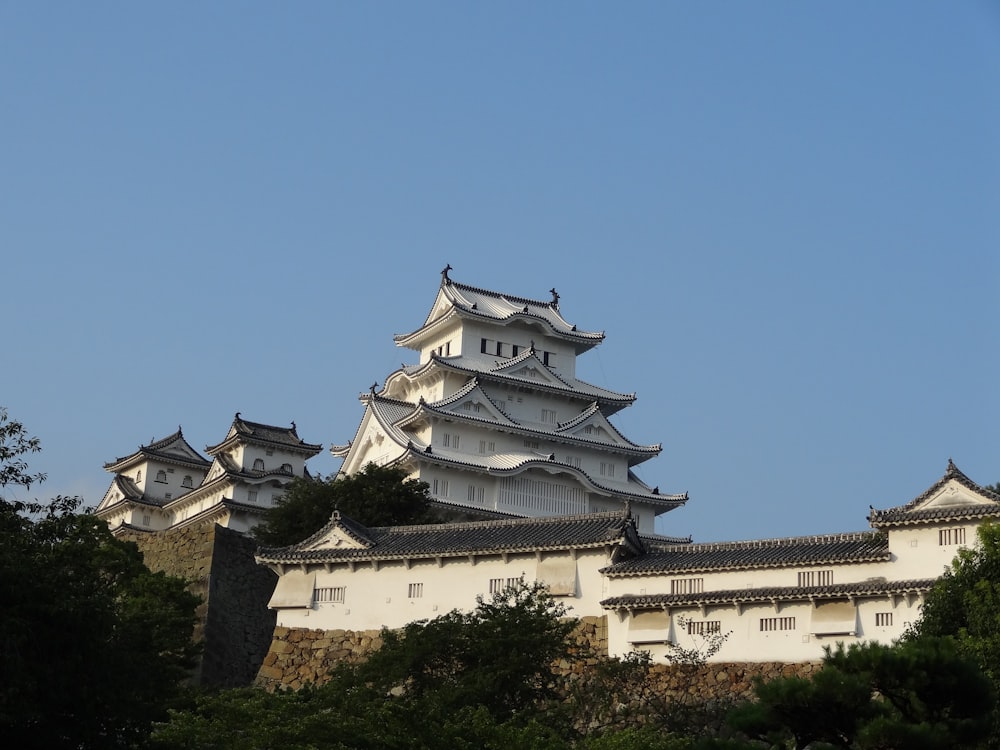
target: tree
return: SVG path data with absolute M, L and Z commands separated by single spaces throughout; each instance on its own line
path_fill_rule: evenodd
M 0 489 L 10 485 L 17 485 L 29 489 L 32 485 L 45 479 L 45 474 L 29 474 L 27 462 L 24 457 L 28 454 L 41 451 L 38 437 L 29 437 L 27 432 L 19 421 L 9 419 L 6 407 L 0 407 Z M 3 502 L 8 502 L 5 498 L 0 497 Z
M 976 747 L 989 737 L 994 696 L 990 684 L 974 664 L 960 655 L 953 640 L 946 638 L 925 638 L 891 646 L 871 642 L 828 650 L 821 669 L 810 679 L 793 677 L 758 683 L 755 689 L 757 700 L 733 711 L 728 720 L 733 728 L 764 744 L 749 743 L 747 747 L 817 747 L 854 748 L 858 750 L 944 748 L 964 749 Z
M 453 611 L 431 620 L 411 623 L 399 631 L 383 631 L 383 646 L 362 663 L 338 665 L 325 685 L 271 696 L 258 689 L 245 689 L 202 698 L 194 709 L 174 713 L 169 723 L 157 729 L 154 740 L 162 748 L 322 748 L 496 748 L 500 750 L 566 747 L 566 718 L 558 712 L 562 702 L 552 663 L 569 655 L 568 635 L 575 626 L 563 607 L 549 596 L 541 585 L 520 582 L 487 599 L 481 597 L 472 613 Z
M 351 476 L 338 476 L 316 479 L 296 478 L 278 504 L 265 512 L 263 520 L 255 529 L 254 536 L 261 544 L 268 546 L 286 546 L 301 541 L 317 531 L 327 523 L 335 510 L 367 526 L 382 526 L 426 523 L 436 520 L 430 509 L 429 487 L 426 482 L 407 478 L 406 472 L 399 468 L 369 464 L 360 472 Z
M 906 638 L 917 640 L 928 637 L 950 636 L 955 638 L 961 652 L 975 661 L 986 676 L 991 680 L 995 690 L 1000 695 L 1000 524 L 984 523 L 977 529 L 977 543 L 974 547 L 960 549 L 955 559 L 925 598 L 920 617 Z M 1000 714 L 994 716 L 994 737 L 991 747 L 1000 747 Z
M 117 540 L 99 518 L 78 512 L 79 498 L 56 497 L 48 506 L 19 502 L 0 502 L 0 662 L 0 736 L 18 748 L 129 748 L 140 746 L 154 720 L 165 718 L 167 705 L 176 695 L 193 662 L 194 648 L 191 639 L 198 599 L 186 591 L 184 581 L 149 572 L 136 545 Z M 3 482 L 28 487 L 42 477 L 28 474 L 23 455 L 39 450 L 38 440 L 27 437 L 20 423 L 5 421 L 0 471 Z

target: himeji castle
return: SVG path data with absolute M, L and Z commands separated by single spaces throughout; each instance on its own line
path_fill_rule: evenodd
M 160 531 L 184 526 L 215 523 L 244 533 L 258 523 L 264 510 L 275 504 L 295 477 L 309 477 L 305 461 L 320 452 L 323 446 L 304 442 L 298 435 L 294 423 L 289 427 L 269 425 L 246 420 L 237 412 L 224 440 L 205 449 L 212 461 L 204 457 L 187 442 L 180 428 L 173 434 L 140 447 L 133 453 L 104 464 L 114 477 L 95 513 L 113 529 L 130 528 L 146 531 Z
M 389 373 L 381 389 L 376 384 L 360 397 L 365 411 L 353 440 L 330 451 L 344 460 L 340 471 L 352 475 L 370 463 L 403 467 L 411 477 L 427 482 L 436 505 L 458 518 L 542 517 L 613 511 L 628 507 L 642 534 L 654 534 L 654 518 L 685 503 L 687 494 L 666 494 L 638 479 L 632 468 L 660 454 L 662 446 L 633 443 L 609 421 L 616 412 L 635 403 L 636 394 L 615 392 L 576 378 L 577 357 L 603 342 L 604 332 L 583 331 L 563 318 L 558 292 L 552 288 L 549 300 L 535 300 L 466 285 L 450 279 L 450 264 L 442 271 L 439 289 L 424 323 L 413 332 L 394 336 L 396 345 L 419 352 L 419 362 Z

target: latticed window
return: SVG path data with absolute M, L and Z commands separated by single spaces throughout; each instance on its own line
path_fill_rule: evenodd
M 687 621 L 687 631 L 688 635 L 709 635 L 721 632 L 721 621 L 715 620 L 711 621 Z
M 760 618 L 760 632 L 787 631 L 795 629 L 795 617 L 774 617 L 770 618 Z
M 833 570 L 827 570 L 805 571 L 798 573 L 798 586 L 802 587 L 825 586 L 833 585 Z
M 507 477 L 501 480 L 497 488 L 497 509 L 521 512 L 529 511 L 552 515 L 568 515 L 586 512 L 587 504 L 586 491 L 581 487 L 574 487 L 521 476 L 517 477 Z
M 892 626 L 893 618 L 893 612 L 880 612 L 875 614 L 875 623 L 876 627 L 888 627 Z
M 965 528 L 955 528 L 951 529 L 939 529 L 939 545 L 944 546 L 963 544 L 966 542 Z
M 408 598 L 412 599 L 419 598 L 423 597 L 423 583 L 409 583 L 408 586 Z
M 703 589 L 704 578 L 684 578 L 682 579 L 675 579 L 671 580 L 671 594 L 686 594 L 701 593 Z
M 263 459 L 258 458 L 254 460 L 253 466 L 253 470 L 258 471 L 264 471 L 264 467 L 265 468 Z
M 346 587 L 341 586 L 335 587 L 317 587 L 314 591 L 314 601 L 317 603 L 342 603 L 345 601 Z
M 520 579 L 512 576 L 507 578 L 491 578 L 489 582 L 489 594 L 495 594 L 515 585 Z

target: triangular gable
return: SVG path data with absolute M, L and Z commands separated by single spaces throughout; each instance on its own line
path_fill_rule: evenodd
M 445 316 L 453 309 L 454 305 L 445 293 L 444 286 L 439 288 L 437 295 L 429 313 L 424 323 L 424 327 Z
M 155 453 L 166 456 L 171 456 L 197 463 L 205 463 L 206 459 L 190 446 L 183 437 L 179 430 L 169 442 L 161 444 L 156 446 Z
M 415 409 L 412 404 L 376 397 L 366 397 L 366 408 L 357 432 L 341 467 L 341 471 L 350 474 L 373 461 L 380 464 L 384 464 L 402 455 L 407 444 L 408 437 L 393 424 Z
M 323 534 L 313 538 L 299 548 L 305 550 L 330 549 L 364 549 L 369 546 L 356 539 L 339 524 L 325 529 Z
M 977 491 L 966 486 L 958 480 L 953 478 L 946 481 L 931 494 L 909 509 L 914 511 L 988 505 L 996 509 L 998 504 L 987 496 L 981 491 Z
M 325 550 L 366 549 L 374 546 L 369 530 L 361 524 L 349 518 L 341 516 L 340 511 L 334 511 L 328 524 L 311 536 L 292 547 L 298 551 Z
M 914 523 L 938 522 L 952 519 L 993 516 L 1000 515 L 1000 495 L 976 484 L 957 468 L 949 458 L 947 471 L 941 479 L 908 504 L 884 510 L 872 509 L 869 521 L 873 527 Z
M 217 457 L 213 462 L 207 473 L 201 485 L 206 485 L 224 475 L 228 472 L 228 469 L 220 459 L 222 457 Z
M 505 423 L 506 424 L 513 424 L 512 420 L 501 410 L 483 390 L 476 380 L 472 380 L 463 388 L 448 398 L 433 404 L 427 404 L 428 408 L 445 413 L 452 413 L 458 416 Z
M 561 389 L 567 389 L 569 385 L 544 364 L 533 351 L 529 350 L 526 354 L 504 361 L 489 371 L 494 374 L 499 374 Z
M 618 431 L 595 405 L 589 409 L 590 414 L 561 432 L 585 440 L 615 445 L 632 445 Z

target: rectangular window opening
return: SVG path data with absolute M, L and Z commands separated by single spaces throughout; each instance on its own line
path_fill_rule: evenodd
M 787 631 L 795 629 L 795 617 L 774 617 L 770 618 L 760 618 L 760 632 Z
M 703 590 L 704 578 L 691 578 L 675 579 L 671 580 L 671 594 L 688 594 L 701 593 Z
M 315 589 L 314 600 L 317 603 L 344 603 L 345 599 L 346 587 L 341 586 L 335 587 L 324 587 Z

